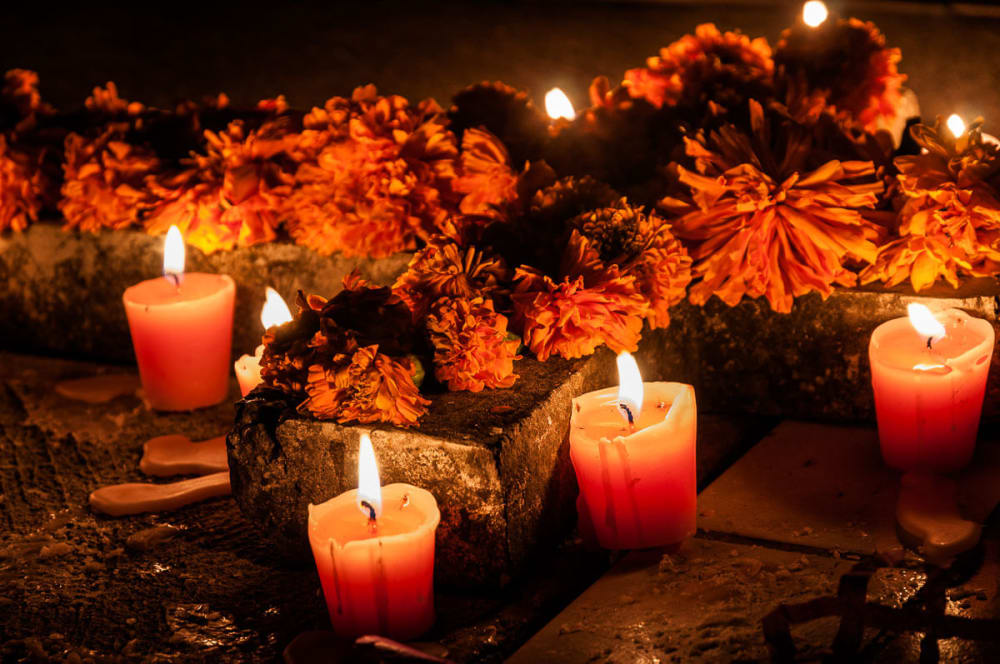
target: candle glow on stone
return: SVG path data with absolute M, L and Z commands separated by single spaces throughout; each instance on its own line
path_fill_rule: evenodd
M 918 303 L 910 303 L 907 308 L 910 323 L 917 332 L 923 337 L 928 339 L 929 347 L 934 342 L 944 338 L 947 334 L 944 325 L 934 317 L 932 313 L 925 305 Z
M 357 503 L 360 510 L 367 516 L 371 515 L 366 504 L 371 506 L 371 510 L 376 518 L 382 513 L 382 492 L 376 460 L 372 444 L 369 434 L 363 433 L 360 438 L 360 443 L 358 469 L 358 480 Z
M 565 93 L 560 88 L 556 87 L 548 92 L 545 97 L 545 104 L 546 112 L 553 121 L 562 118 L 571 121 L 575 118 L 575 110 L 571 102 Z
M 636 361 L 629 352 L 622 352 L 617 357 L 617 366 L 619 377 L 618 403 L 623 415 L 631 425 L 636 417 L 637 419 L 642 410 L 644 391 L 642 380 Z
M 172 279 L 175 284 L 179 284 L 185 269 L 185 246 L 181 233 L 176 225 L 172 225 L 167 233 L 164 244 L 163 272 L 165 277 Z
M 946 125 L 955 138 L 961 137 L 965 132 L 966 126 L 962 118 L 957 114 L 951 114 L 946 121 Z
M 802 17 L 805 24 L 810 27 L 815 28 L 825 22 L 828 17 L 828 10 L 826 6 L 822 1 L 816 0 L 810 0 L 803 4 Z

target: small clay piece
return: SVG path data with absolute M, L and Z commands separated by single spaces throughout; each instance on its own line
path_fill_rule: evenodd
M 173 434 L 156 437 L 149 440 L 143 445 L 143 454 L 138 468 L 146 475 L 161 477 L 190 474 L 199 475 L 228 471 L 229 467 L 226 448 L 225 437 L 221 436 L 198 442 L 191 441 L 188 436 Z
M 140 387 L 140 382 L 138 376 L 130 374 L 109 374 L 77 379 L 61 381 L 55 385 L 55 391 L 65 397 L 91 404 L 106 403 L 120 396 L 135 394 Z
M 972 548 L 979 542 L 982 528 L 979 524 L 963 519 L 959 512 L 956 500 L 957 489 L 955 481 L 951 478 L 924 473 L 912 473 L 903 474 L 896 510 L 896 516 L 902 539 L 911 539 L 920 549 L 928 561 L 940 565 L 957 555 Z
M 163 524 L 137 531 L 129 536 L 126 541 L 126 546 L 131 550 L 143 552 L 151 550 L 157 546 L 173 539 L 180 530 L 174 526 Z
M 228 471 L 166 484 L 130 483 L 103 487 L 91 493 L 89 500 L 92 510 L 112 516 L 121 516 L 138 514 L 146 512 L 159 512 L 172 510 L 215 497 L 229 495 L 231 491 Z

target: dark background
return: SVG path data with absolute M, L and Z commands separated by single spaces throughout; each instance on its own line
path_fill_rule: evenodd
M 382 90 L 416 98 L 432 96 L 443 104 L 462 86 L 485 79 L 499 79 L 530 91 L 538 101 L 553 84 L 564 87 L 578 107 L 585 105 L 587 84 L 598 74 L 619 82 L 625 69 L 640 65 L 648 55 L 706 20 L 775 42 L 782 28 L 798 18 L 801 3 L 707 2 L 335 2 L 194 4 L 137 2 L 130 8 L 107 8 L 85 3 L 65 8 L 19 0 L 0 18 L 0 68 L 23 67 L 40 72 L 43 97 L 63 108 L 81 104 L 94 85 L 114 79 L 124 97 L 162 106 L 181 99 L 225 91 L 238 106 L 283 92 L 294 107 L 308 108 L 335 94 L 347 94 L 357 84 L 373 82 Z M 846 13 L 875 21 L 903 54 L 901 66 L 918 94 L 926 117 L 959 111 L 967 120 L 982 114 L 997 134 L 1000 126 L 1000 8 L 988 4 L 886 1 L 839 3 Z

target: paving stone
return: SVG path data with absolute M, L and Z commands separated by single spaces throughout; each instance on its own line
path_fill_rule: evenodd
M 135 361 L 121 297 L 127 287 L 162 274 L 162 238 L 135 231 L 120 231 L 96 233 L 64 233 L 56 223 L 43 223 L 30 226 L 26 232 L 0 234 L 0 329 L 6 349 L 83 356 L 117 362 Z M 341 290 L 343 277 L 356 267 L 363 276 L 379 286 L 391 283 L 405 268 L 410 256 L 402 253 L 379 261 L 338 256 L 325 257 L 291 243 L 275 243 L 207 255 L 192 247 L 187 247 L 187 270 L 229 274 L 237 285 L 233 346 L 234 357 L 254 351 L 263 332 L 259 318 L 266 286 L 272 286 L 288 299 L 300 289 L 329 296 Z
M 781 424 L 699 495 L 699 528 L 706 531 L 733 534 L 762 540 L 866 554 L 891 551 L 900 548 L 895 529 L 895 509 L 900 474 L 882 464 L 876 429 L 787 421 Z M 959 506 L 966 518 L 983 523 L 1000 499 L 1000 445 L 993 442 L 980 442 L 974 462 L 959 476 Z

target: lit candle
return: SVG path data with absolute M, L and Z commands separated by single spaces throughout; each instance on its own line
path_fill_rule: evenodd
M 425 633 L 434 622 L 433 578 L 435 533 L 441 516 L 433 495 L 424 489 L 401 483 L 381 487 L 371 441 L 368 434 L 362 434 L 358 462 L 359 487 L 318 505 L 309 505 L 308 533 L 332 624 L 338 634 L 350 638 L 371 633 L 402 640 L 411 639 Z
M 264 349 L 264 345 L 258 345 L 253 356 L 244 354 L 235 362 L 234 369 L 242 393 L 244 397 L 258 385 L 262 382 L 260 363 Z M 266 332 L 270 327 L 283 324 L 292 320 L 293 318 L 287 305 L 281 296 L 272 287 L 266 287 L 265 303 L 262 308 L 260 319 Z
M 575 117 L 575 111 L 571 102 L 566 94 L 560 88 L 556 87 L 547 92 L 545 98 L 545 106 L 548 116 L 554 121 L 561 119 L 568 121 L 572 121 Z
M 184 244 L 178 228 L 172 226 L 165 240 L 163 277 L 144 281 L 127 289 L 123 298 L 142 385 L 147 399 L 154 409 L 169 411 L 180 411 L 213 405 L 225 400 L 229 390 L 229 372 L 235 285 L 230 276 L 184 272 Z
M 808 26 L 814 28 L 818 27 L 824 23 L 827 19 L 829 14 L 826 6 L 821 0 L 810 0 L 804 3 L 802 13 L 803 22 Z
M 573 399 L 570 428 L 570 454 L 579 484 L 581 522 L 589 519 L 600 545 L 609 549 L 634 549 L 675 544 L 692 534 L 696 527 L 696 403 L 693 386 L 670 382 L 643 383 L 634 360 L 627 352 L 618 356 L 619 386 L 588 393 Z
M 934 315 L 924 305 L 913 303 L 909 305 L 909 317 L 891 320 L 879 326 L 872 334 L 869 351 L 879 436 L 883 458 L 888 465 L 902 470 L 951 471 L 965 467 L 973 455 L 994 343 L 994 331 L 989 322 L 971 317 L 963 311 L 952 309 Z

